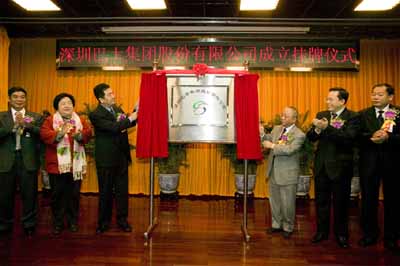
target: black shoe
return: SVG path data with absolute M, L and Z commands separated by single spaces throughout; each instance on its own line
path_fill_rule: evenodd
M 364 237 L 359 240 L 358 245 L 362 247 L 365 247 L 377 244 L 377 238 L 371 237 Z
M 269 228 L 265 231 L 269 234 L 279 233 L 283 231 L 282 228 L 276 228 L 272 227 L 270 228 Z
M 291 236 L 293 232 L 285 231 L 283 231 L 282 235 L 285 239 L 289 239 Z
M 347 248 L 349 247 L 348 238 L 344 236 L 337 236 L 336 239 L 339 246 L 339 247 L 343 248 Z
M 118 223 L 118 227 L 124 232 L 132 232 L 132 227 L 126 222 L 122 222 L 124 223 Z
M 54 226 L 53 229 L 52 233 L 54 234 L 52 235 L 60 235 L 63 229 L 63 227 L 61 226 Z
M 99 225 L 96 229 L 96 234 L 101 234 L 109 230 L 109 226 L 107 225 Z
M 35 227 L 33 226 L 25 228 L 24 227 L 24 232 L 27 237 L 30 237 L 34 235 L 35 231 Z
M 384 240 L 384 245 L 385 249 L 387 249 L 397 254 L 400 254 L 400 249 L 397 243 L 397 240 Z
M 314 236 L 311 241 L 313 243 L 318 243 L 320 242 L 328 239 L 328 234 L 321 232 L 317 232 Z
M 71 232 L 75 232 L 74 233 L 79 231 L 79 228 L 77 224 L 71 224 L 69 227 L 69 231 Z

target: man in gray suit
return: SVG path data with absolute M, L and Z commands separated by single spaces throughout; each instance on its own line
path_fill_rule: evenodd
M 260 128 L 262 143 L 264 148 L 270 149 L 270 153 L 268 159 L 267 175 L 269 178 L 269 184 L 270 196 L 269 200 L 272 214 L 272 227 L 267 230 L 268 233 L 276 233 L 281 232 L 285 238 L 290 238 L 294 228 L 295 216 L 296 194 L 297 185 L 299 173 L 299 151 L 305 139 L 305 134 L 295 125 L 298 115 L 296 108 L 292 107 L 285 107 L 281 116 L 281 125 L 275 126 L 270 134 L 264 134 L 263 128 Z

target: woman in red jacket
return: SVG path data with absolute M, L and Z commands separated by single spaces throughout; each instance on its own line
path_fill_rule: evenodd
M 64 227 L 64 216 L 66 217 L 67 223 L 71 232 L 78 232 L 79 198 L 81 181 L 86 171 L 86 158 L 84 144 L 88 142 L 92 135 L 92 130 L 90 125 L 84 118 L 79 116 L 74 112 L 75 100 L 72 95 L 65 93 L 61 93 L 54 98 L 53 105 L 56 112 L 47 118 L 41 127 L 40 134 L 42 140 L 46 145 L 45 159 L 46 163 L 46 169 L 49 174 L 52 192 L 51 201 L 51 206 L 53 217 L 53 233 L 56 235 L 60 234 Z

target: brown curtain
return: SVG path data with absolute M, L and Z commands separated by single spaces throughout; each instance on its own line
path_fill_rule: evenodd
M 9 53 L 9 49 L 10 41 L 8 37 L 7 32 L 4 27 L 0 27 L 0 100 L 1 98 L 0 105 L 0 110 L 4 112 L 7 108 L 8 98 L 7 94 L 8 86 L 8 71 Z
M 311 72 L 307 73 L 289 72 L 257 71 L 260 77 L 258 85 L 259 91 L 260 116 L 265 121 L 269 121 L 287 105 L 292 105 L 297 107 L 301 113 L 310 110 L 312 119 L 318 111 L 325 108 L 325 98 L 330 87 L 341 86 L 350 91 L 349 108 L 359 110 L 368 106 L 370 102 L 370 90 L 375 83 L 384 82 L 392 84 L 396 89 L 400 89 L 400 40 L 390 41 L 378 41 L 362 40 L 361 45 L 361 63 L 359 72 Z M 28 108 L 34 111 L 40 112 L 44 109 L 52 111 L 52 102 L 55 95 L 63 91 L 73 94 L 76 98 L 76 110 L 84 109 L 83 103 L 97 104 L 91 89 L 98 83 L 105 82 L 111 85 L 116 93 L 117 102 L 122 104 L 125 110 L 131 110 L 139 96 L 140 80 L 141 72 L 135 71 L 108 72 L 98 71 L 56 71 L 55 64 L 55 39 L 12 39 L 10 49 L 9 80 L 10 85 L 17 85 L 25 87 L 29 94 Z M 188 150 L 188 168 L 182 168 L 179 189 L 181 195 L 195 194 L 220 195 L 232 196 L 235 190 L 233 172 L 227 159 L 222 159 L 216 144 L 190 144 Z M 130 193 L 149 193 L 149 162 L 145 160 L 135 160 L 130 168 Z M 265 180 L 265 162 L 257 171 L 257 181 L 255 191 L 255 196 L 264 197 L 268 195 L 268 190 Z M 82 188 L 82 192 L 97 192 L 97 180 L 93 161 L 90 161 L 90 169 Z M 136 131 L 134 128 L 129 135 L 132 144 L 136 144 Z M 400 103 L 399 92 L 395 97 L 395 103 Z M 132 150 L 133 158 L 137 157 Z M 158 192 L 158 184 L 154 190 Z

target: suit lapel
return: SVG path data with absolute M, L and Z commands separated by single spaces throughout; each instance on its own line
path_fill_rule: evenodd
M 348 121 L 349 113 L 347 109 L 346 107 L 338 117 L 339 118 L 346 121 L 347 119 Z
M 379 126 L 379 122 L 376 116 L 375 108 L 373 107 L 372 107 L 368 109 L 366 113 L 367 125 L 371 125 L 372 128 L 371 131 L 375 131 L 379 129 L 380 125 Z
M 103 114 L 104 115 L 110 119 L 110 120 L 114 120 L 116 119 L 113 114 L 104 107 L 101 105 L 99 105 L 98 108 L 99 113 Z
M 273 136 L 273 141 L 271 142 L 276 143 L 278 141 L 283 131 L 283 126 L 279 126 L 278 130 L 277 130 Z
M 14 121 L 13 119 L 11 110 L 9 111 L 8 111 L 6 115 L 4 117 L 4 123 L 6 127 L 11 128 L 14 126 Z

